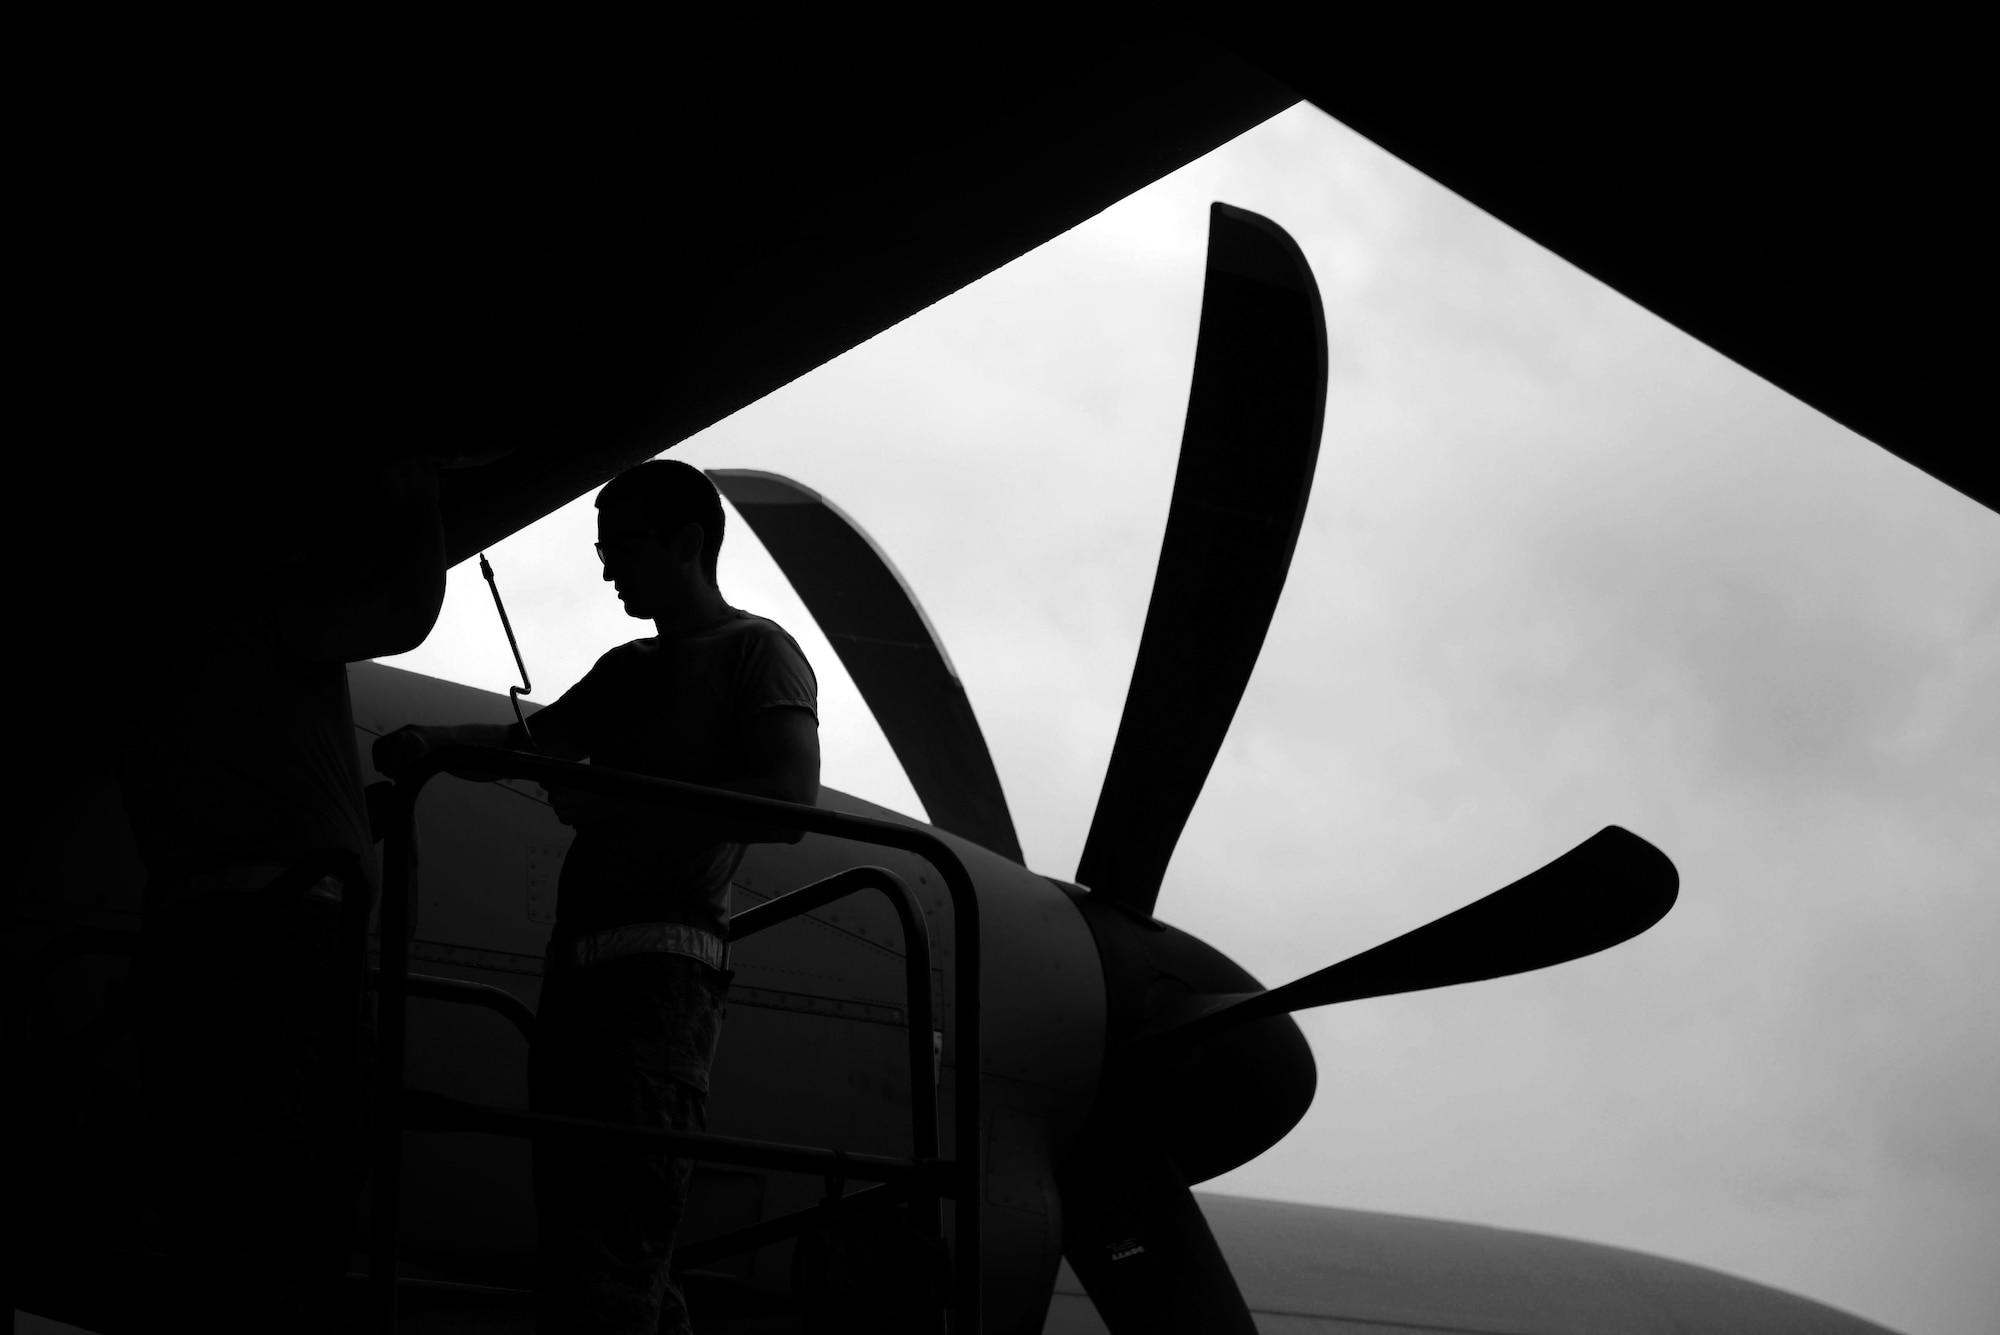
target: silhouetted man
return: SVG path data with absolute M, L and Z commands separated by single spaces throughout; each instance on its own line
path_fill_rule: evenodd
M 749 841 L 794 841 L 800 836 L 578 792 L 554 790 L 555 812 L 578 831 L 565 861 L 530 1064 L 530 1105 L 540 1111 L 699 1132 L 726 991 L 725 952 L 730 881 Z M 533 743 L 546 755 L 806 804 L 818 800 L 816 676 L 782 627 L 725 604 L 714 579 L 725 519 L 718 494 L 701 472 L 680 462 L 652 461 L 622 473 L 600 491 L 597 552 L 629 616 L 653 620 L 657 634 L 607 652 L 577 686 L 532 717 Z M 670 1248 L 686 1194 L 691 1163 L 666 1156 L 539 1139 L 533 1164 L 540 1242 L 540 1331 L 644 1334 L 690 1331 L 684 1300 L 669 1273 Z M 394 775 L 429 748 L 462 743 L 524 748 L 519 725 L 402 728 L 376 743 L 377 768 Z
M 126 812 L 147 870 L 142 947 L 134 974 L 146 1094 L 165 1229 L 180 1291 L 162 1297 L 162 1326 L 214 1332 L 333 1330 L 349 1209 L 360 1180 L 362 1136 L 329 1122 L 329 1092 L 356 1072 L 328 1070 L 335 1025 L 354 1019 L 335 1010 L 338 928 L 343 896 L 368 894 L 375 873 L 344 664 L 416 647 L 436 621 L 445 582 L 435 460 L 407 457 L 370 474 L 334 501 L 266 498 L 223 523 L 191 524 L 183 559 L 211 534 L 210 559 L 181 572 L 169 598 L 132 598 L 132 675 L 125 714 L 111 731 Z M 160 586 L 141 571 L 131 576 L 133 590 Z M 365 1098 L 351 1097 L 354 1123 L 365 1118 Z M 260 892 L 275 883 L 291 887 L 281 900 Z

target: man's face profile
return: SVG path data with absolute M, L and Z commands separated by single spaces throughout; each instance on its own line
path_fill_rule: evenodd
M 687 546 L 685 527 L 678 536 L 662 533 L 650 524 L 642 506 L 636 503 L 616 503 L 598 510 L 598 547 L 603 566 L 602 578 L 613 585 L 627 614 L 640 620 L 665 618 L 691 594 L 692 564 L 678 550 Z

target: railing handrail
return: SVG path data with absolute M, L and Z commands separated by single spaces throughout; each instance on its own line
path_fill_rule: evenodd
M 492 1011 L 507 1019 L 524 1038 L 532 1040 L 535 1013 L 512 992 L 490 985 L 429 975 L 406 974 L 408 995 L 425 999 L 471 1005 Z M 371 986 L 379 985 L 379 970 L 371 967 L 368 971 Z
M 772 799 L 495 748 L 453 745 L 427 753 L 405 770 L 388 795 L 381 908 L 379 1059 L 373 1158 L 374 1175 L 370 1246 L 370 1285 L 383 1332 L 394 1332 L 406 1038 L 408 952 L 416 878 L 415 805 L 428 780 L 447 770 L 541 782 L 899 849 L 929 860 L 943 880 L 953 908 L 958 1076 L 953 1119 L 956 1150 L 949 1172 L 956 1230 L 954 1301 L 956 1335 L 974 1335 L 980 1329 L 982 1286 L 980 1205 L 984 1146 L 980 1126 L 983 1049 L 980 1030 L 981 938 L 976 890 L 958 855 L 939 837 L 924 829 Z
M 541 1136 L 607 1142 L 627 1148 L 677 1153 L 684 1157 L 825 1177 L 835 1175 L 909 1188 L 945 1171 L 942 1163 L 702 1133 L 682 1132 L 606 1120 L 526 1111 L 463 1100 L 425 1090 L 406 1090 L 404 1130 L 469 1132 L 524 1137 Z
M 899 919 L 905 942 L 905 986 L 908 999 L 908 1051 L 912 1081 L 911 1102 L 912 1136 L 915 1158 L 932 1161 L 940 1157 L 937 1086 L 931 1037 L 936 1028 L 930 993 L 931 955 L 929 935 L 919 902 L 905 881 L 890 869 L 874 866 L 852 867 L 733 915 L 729 925 L 732 943 L 866 889 L 877 889 L 888 899 Z M 926 1220 L 927 1231 L 936 1231 L 936 1219 Z

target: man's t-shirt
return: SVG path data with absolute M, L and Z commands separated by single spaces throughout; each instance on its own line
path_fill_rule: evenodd
M 766 619 L 731 608 L 731 616 L 715 626 L 674 641 L 658 637 L 634 641 L 604 654 L 584 679 L 548 708 L 585 739 L 591 764 L 708 786 L 741 775 L 740 726 L 762 710 L 791 707 L 816 712 L 816 677 L 797 645 L 781 627 Z M 563 937 L 638 922 L 683 923 L 727 935 L 729 883 L 744 853 L 744 845 L 705 838 L 698 833 L 671 835 L 638 818 L 580 826 L 564 863 L 560 879 L 556 933 Z
M 304 661 L 285 646 L 276 633 L 251 616 L 221 610 L 192 615 L 163 652 L 149 652 L 132 686 L 116 748 L 120 783 L 136 842 L 147 865 L 157 872 L 235 862 L 288 865 L 319 849 L 349 848 L 369 867 L 373 843 L 365 808 L 345 664 Z

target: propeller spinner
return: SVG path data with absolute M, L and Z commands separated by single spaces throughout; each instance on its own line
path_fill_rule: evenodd
M 1106 1050 L 1097 1099 L 1080 1139 L 1057 1169 L 1065 1253 L 1113 1335 L 1254 1335 L 1255 1323 L 1188 1187 L 1249 1160 L 1283 1137 L 1310 1106 L 1317 1079 L 1311 1052 L 1290 1013 L 1304 1008 L 1520 973 L 1596 952 L 1644 931 L 1673 905 L 1678 877 L 1666 857 L 1637 836 L 1611 826 L 1538 871 L 1450 915 L 1355 957 L 1268 992 L 1214 948 L 1151 917 L 1165 871 L 1248 683 L 1286 578 L 1316 468 L 1326 386 L 1326 337 L 1318 291 L 1298 245 L 1268 218 L 1213 204 L 1197 352 L 1179 464 L 1156 580 L 1123 715 L 1071 896 L 1098 943 L 1107 1000 Z M 1019 860 L 1012 824 L 986 747 L 956 674 L 909 587 L 858 525 L 816 493 L 772 474 L 720 470 L 709 474 L 763 539 L 841 655 L 937 825 Z

